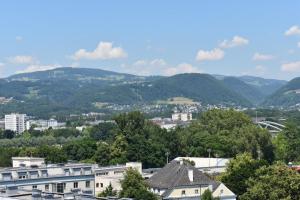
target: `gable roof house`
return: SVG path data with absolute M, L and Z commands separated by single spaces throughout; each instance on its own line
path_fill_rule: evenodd
M 203 194 L 205 190 L 210 189 L 214 197 L 218 197 L 222 200 L 236 200 L 236 195 L 226 187 L 223 183 L 215 181 L 210 178 L 187 162 L 174 160 L 168 164 L 155 174 L 149 179 L 148 178 L 148 183 L 151 189 L 151 191 L 158 195 L 163 199 L 178 200 L 199 200 L 201 195 Z

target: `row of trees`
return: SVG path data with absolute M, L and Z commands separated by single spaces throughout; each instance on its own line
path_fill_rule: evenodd
M 300 150 L 300 129 L 294 125 L 290 125 L 281 133 L 276 138 L 272 139 L 271 135 L 266 131 L 254 125 L 248 116 L 242 113 L 231 110 L 212 110 L 202 114 L 200 118 L 187 127 L 168 131 L 162 129 L 145 119 L 144 115 L 139 112 L 133 112 L 119 115 L 114 118 L 115 123 L 105 123 L 92 127 L 86 129 L 81 133 L 74 129 L 56 130 L 49 130 L 42 132 L 30 131 L 12 139 L 4 139 L 0 140 L 0 146 L 4 151 L 0 151 L 0 157 L 7 148 L 15 148 L 15 152 L 28 152 L 28 154 L 40 156 L 39 148 L 46 146 L 50 153 L 52 147 L 56 152 L 56 148 L 60 148 L 60 154 L 67 157 L 67 160 L 86 161 L 95 162 L 101 165 L 118 164 L 124 163 L 128 161 L 138 161 L 142 162 L 145 168 L 152 167 L 162 167 L 166 162 L 167 155 L 171 159 L 180 156 L 187 156 L 204 157 L 208 156 L 208 149 L 212 149 L 211 156 L 216 157 L 234 157 L 240 153 L 248 152 L 256 159 L 263 159 L 270 163 L 275 160 L 288 161 L 295 161 L 299 160 Z M 49 159 L 48 162 L 57 162 L 57 160 Z M 0 166 L 7 165 L 7 163 L 0 162 Z

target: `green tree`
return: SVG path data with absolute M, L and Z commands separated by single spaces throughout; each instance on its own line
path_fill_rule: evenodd
M 111 159 L 110 152 L 110 147 L 107 143 L 103 142 L 100 142 L 97 146 L 97 150 L 94 155 L 93 157 L 96 162 L 101 166 L 105 166 L 109 165 Z
M 88 138 L 83 138 L 85 139 L 69 142 L 69 143 L 64 145 L 63 148 L 63 150 L 68 157 L 68 159 L 80 161 L 80 160 L 84 160 L 89 159 L 93 157 L 97 149 L 97 145 L 96 142 Z
M 97 196 L 100 197 L 112 197 L 117 195 L 117 192 L 114 190 L 113 189 L 112 184 L 111 186 L 111 182 L 108 187 L 102 192 Z
M 128 144 L 125 137 L 121 134 L 120 134 L 116 136 L 115 140 L 112 145 L 111 148 L 111 153 L 110 155 L 111 159 L 110 163 L 113 164 L 122 164 L 127 162 L 127 154 Z
M 128 169 L 126 172 L 124 179 L 121 182 L 122 189 L 119 196 L 122 197 L 129 198 L 133 198 L 137 200 L 157 200 L 157 197 L 153 193 L 148 190 L 148 187 L 143 178 L 139 172 L 133 169 Z
M 272 142 L 274 146 L 274 150 L 275 158 L 276 160 L 280 160 L 286 162 L 287 162 L 290 160 L 288 159 L 289 155 L 288 156 L 289 145 L 288 140 L 284 134 L 284 133 L 280 132 L 277 136 L 273 138 Z
M 235 194 L 240 195 L 246 192 L 248 187 L 246 183 L 248 179 L 254 175 L 256 169 L 257 169 L 266 164 L 266 161 L 253 159 L 251 155 L 249 153 L 246 153 L 238 155 L 234 159 L 230 161 L 228 165 L 225 173 L 221 175 L 220 179 L 229 189 L 235 193 Z
M 254 200 L 261 199 L 276 200 L 280 199 L 289 200 L 300 200 L 300 174 L 297 172 L 289 168 L 285 164 L 278 163 L 270 166 L 264 166 L 256 171 L 255 176 L 251 177 L 247 183 L 248 190 L 242 195 L 240 197 L 241 200 Z
M 217 197 L 214 198 L 212 192 L 208 189 L 206 189 L 201 196 L 202 197 L 199 199 L 203 200 L 219 200 L 219 198 Z

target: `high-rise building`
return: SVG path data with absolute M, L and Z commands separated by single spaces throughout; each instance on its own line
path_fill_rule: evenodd
M 25 123 L 26 118 L 26 114 L 21 114 L 11 113 L 13 114 L 5 115 L 5 130 L 11 130 L 19 134 L 24 132 L 26 129 L 26 121 Z

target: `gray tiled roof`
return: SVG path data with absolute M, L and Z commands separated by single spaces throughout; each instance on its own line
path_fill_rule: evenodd
M 205 185 L 215 185 L 216 183 L 215 181 L 211 179 L 206 175 L 198 170 L 194 167 L 187 163 L 180 164 L 180 162 L 176 161 L 172 161 L 150 178 L 148 181 L 149 186 L 153 188 L 164 189 L 168 189 L 176 187 L 184 186 Z M 188 176 L 188 172 L 189 170 L 193 170 L 193 181 L 190 181 L 190 180 Z

